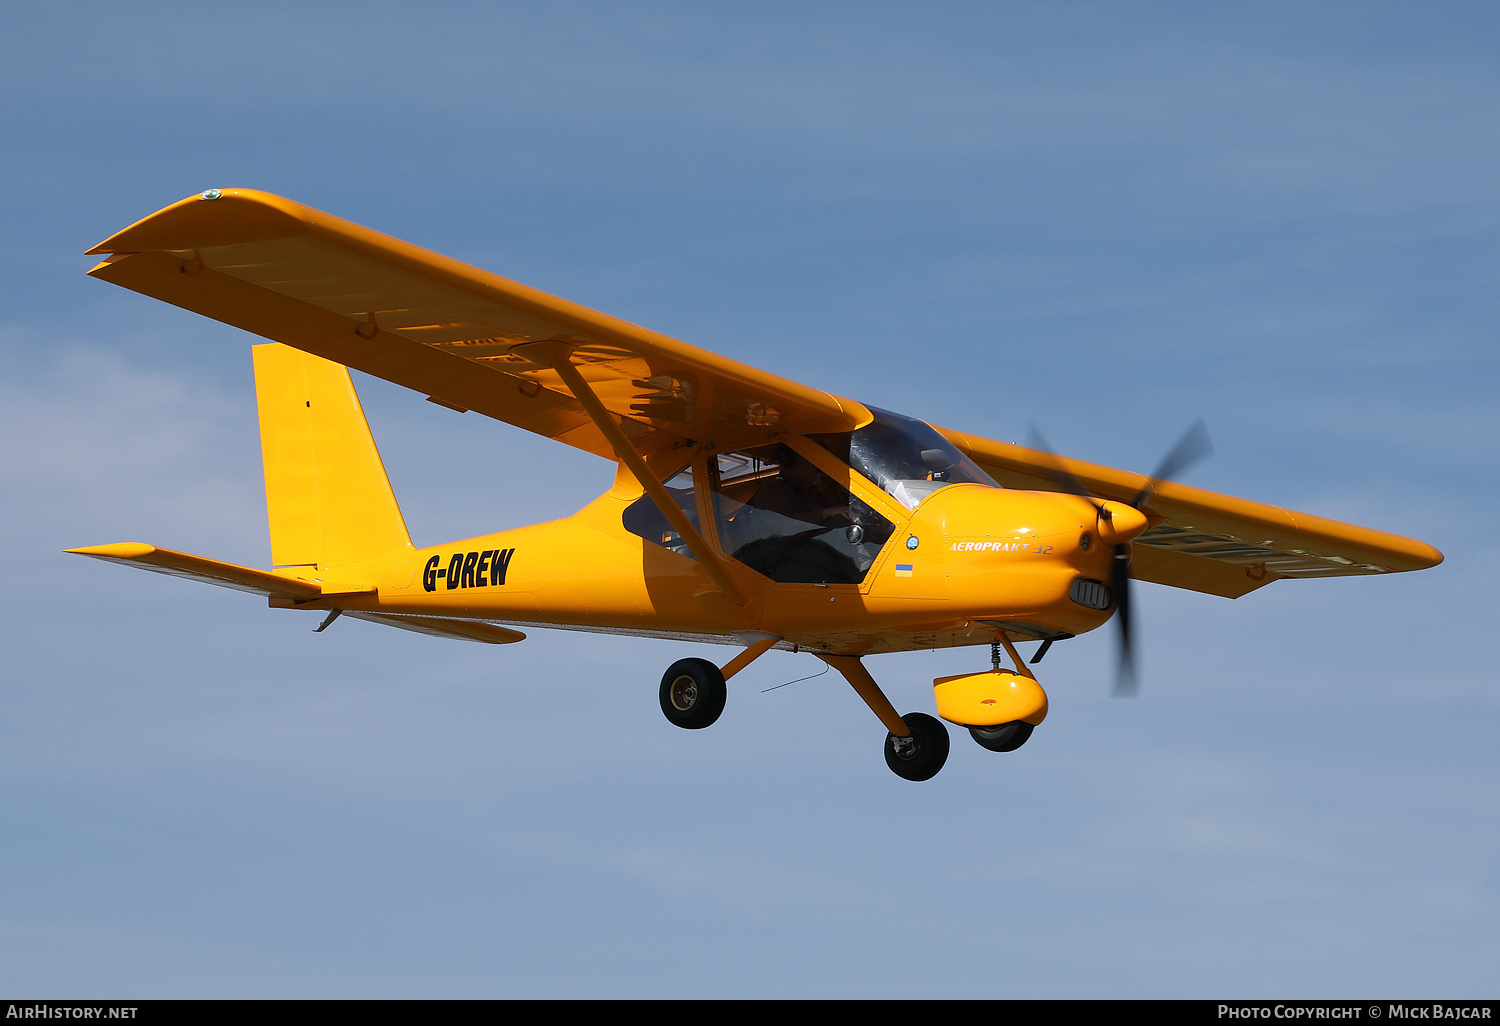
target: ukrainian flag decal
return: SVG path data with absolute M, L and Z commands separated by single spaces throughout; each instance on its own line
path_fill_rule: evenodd
M 895 577 L 909 577 L 913 576 L 913 564 L 897 564 L 895 568 Z

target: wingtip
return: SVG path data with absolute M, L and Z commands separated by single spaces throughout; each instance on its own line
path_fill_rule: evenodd
M 312 221 L 314 212 L 303 205 L 275 194 L 244 188 L 208 189 L 184 198 L 135 222 L 85 251 L 85 255 L 106 255 L 155 250 L 189 250 L 234 242 L 247 242 L 298 234 Z

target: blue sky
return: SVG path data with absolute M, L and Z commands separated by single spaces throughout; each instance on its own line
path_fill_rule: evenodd
M 0 990 L 131 996 L 1494 996 L 1497 935 L 1496 455 L 1499 17 L 1489 5 L 768 4 L 56 5 L 0 10 L 0 508 L 5 669 L 0 695 Z M 734 680 L 726 715 L 710 731 L 676 731 L 655 706 L 660 672 L 692 646 L 538 630 L 517 647 L 449 643 L 346 620 L 315 637 L 315 616 L 268 610 L 251 597 L 63 556 L 64 547 L 134 539 L 260 566 L 268 561 L 247 335 L 84 277 L 86 248 L 134 219 L 211 185 L 265 188 L 778 373 L 970 432 L 1019 441 L 1033 421 L 1067 454 L 1145 471 L 1192 418 L 1206 416 L 1218 451 L 1190 483 L 1418 537 L 1447 553 L 1441 568 L 1401 577 L 1281 583 L 1237 601 L 1142 587 L 1143 696 L 1110 700 L 1107 632 L 1055 648 L 1044 664 L 1052 714 L 1024 750 L 997 757 L 960 737 L 941 776 L 913 786 L 885 770 L 877 721 L 833 675 L 760 693 L 818 668 L 809 657 L 773 653 Z M 610 464 L 363 378 L 360 391 L 415 540 L 427 544 L 567 514 L 609 485 Z M 930 679 L 985 663 L 980 650 L 881 657 L 871 667 L 901 709 L 930 709 Z

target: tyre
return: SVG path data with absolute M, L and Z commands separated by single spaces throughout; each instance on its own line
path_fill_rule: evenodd
M 700 729 L 712 725 L 723 711 L 727 697 L 726 683 L 719 668 L 707 660 L 696 658 L 686 658 L 673 663 L 663 676 L 660 688 L 660 705 L 665 716 L 672 724 L 685 729 Z
M 936 775 L 942 768 L 949 753 L 950 743 L 948 731 L 940 720 L 922 713 L 909 713 L 902 717 L 911 733 L 912 745 L 898 747 L 896 736 L 888 733 L 885 744 L 885 758 L 891 770 L 904 779 L 915 781 L 925 781 Z
M 1025 744 L 1034 730 L 1034 725 L 1020 720 L 991 727 L 969 727 L 970 734 L 979 745 L 993 752 L 1011 752 Z

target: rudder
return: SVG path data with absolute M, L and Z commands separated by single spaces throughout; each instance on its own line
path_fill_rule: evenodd
M 335 567 L 412 546 L 411 540 L 346 367 L 280 343 L 254 345 L 253 352 L 273 566 Z

